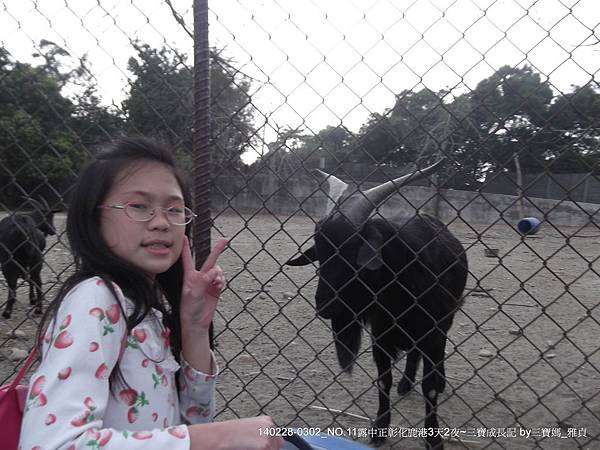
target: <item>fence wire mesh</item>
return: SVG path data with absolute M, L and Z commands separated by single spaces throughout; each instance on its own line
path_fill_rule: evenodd
M 363 191 L 444 158 L 440 171 L 405 186 L 375 209 L 389 226 L 397 214 L 437 217 L 462 243 L 470 264 L 463 302 L 448 332 L 424 320 L 420 325 L 447 338 L 444 356 L 446 389 L 438 398 L 439 427 L 449 448 L 597 448 L 600 432 L 599 276 L 600 234 L 598 227 L 600 134 L 599 39 L 600 10 L 594 0 L 473 0 L 351 1 L 229 0 L 209 3 L 210 111 L 210 171 L 211 191 L 195 202 L 211 203 L 212 234 L 232 239 L 221 263 L 229 279 L 214 323 L 220 371 L 217 420 L 267 413 L 281 426 L 299 427 L 307 434 L 331 432 L 368 443 L 381 394 L 379 376 L 372 354 L 388 352 L 366 324 L 352 375 L 341 372 L 329 320 L 318 316 L 314 299 L 318 280 L 314 266 L 290 267 L 284 263 L 311 245 L 315 226 L 338 198 L 312 170 L 318 168 Z M 55 210 L 56 235 L 46 236 L 40 275 L 45 306 L 74 268 L 64 232 L 70 189 L 81 164 L 112 136 L 140 133 L 170 143 L 183 167 L 192 167 L 198 101 L 194 103 L 194 13 L 192 1 L 3 1 L 0 15 L 0 204 L 5 216 L 24 211 Z M 12 317 L 0 320 L 0 384 L 11 378 L 32 345 L 38 318 L 27 296 L 27 277 L 19 278 Z M 391 422 L 384 448 L 422 448 L 426 424 L 420 370 L 408 393 L 390 392 Z M 11 261 L 23 265 L 16 252 L 36 239 L 27 228 L 15 237 L 0 236 L 3 273 L 0 306 L 8 306 Z M 345 282 L 361 292 L 356 263 L 338 248 L 334 263 L 352 268 Z M 399 382 L 407 356 L 402 353 L 389 372 Z M 387 314 L 388 305 L 377 313 L 391 319 L 390 333 L 404 323 L 398 315 Z M 385 286 L 369 291 L 374 302 L 383 301 Z M 424 245 L 425 250 L 440 245 L 435 238 Z M 435 277 L 435 286 L 443 277 L 428 266 Z M 410 255 L 417 261 L 423 248 Z M 435 305 L 424 314 L 435 315 Z

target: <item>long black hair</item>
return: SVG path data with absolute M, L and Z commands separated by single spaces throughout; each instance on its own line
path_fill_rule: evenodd
M 128 317 L 121 306 L 129 332 L 146 317 L 153 307 L 163 312 L 164 324 L 171 329 L 171 344 L 174 355 L 178 360 L 181 347 L 181 332 L 179 316 L 183 271 L 181 257 L 165 272 L 157 275 L 153 286 L 145 272 L 114 254 L 103 239 L 100 232 L 100 210 L 96 207 L 103 203 L 117 176 L 135 164 L 147 162 L 156 162 L 164 165 L 171 170 L 180 186 L 185 204 L 191 206 L 191 195 L 186 179 L 176 165 L 171 149 L 158 143 L 143 137 L 131 137 L 115 140 L 97 154 L 95 158 L 86 164 L 81 171 L 72 191 L 67 218 L 66 232 L 77 270 L 65 282 L 43 316 L 38 331 L 37 340 L 40 350 L 43 337 L 49 324 L 54 318 L 66 294 L 81 281 L 96 276 L 101 277 L 118 302 L 118 298 L 112 285 L 113 281 L 134 304 L 134 309 Z M 189 237 L 191 227 L 187 225 L 185 232 Z M 162 301 L 161 296 L 166 300 L 167 305 Z

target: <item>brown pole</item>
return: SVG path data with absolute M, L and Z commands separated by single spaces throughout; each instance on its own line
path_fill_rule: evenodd
M 198 216 L 194 222 L 193 229 L 193 242 L 196 264 L 198 270 L 209 254 L 211 246 L 211 235 L 210 196 L 211 184 L 210 161 L 210 55 L 208 35 L 208 0 L 194 0 L 193 6 L 194 14 L 194 115 L 193 138 L 193 157 L 192 174 L 194 210 Z

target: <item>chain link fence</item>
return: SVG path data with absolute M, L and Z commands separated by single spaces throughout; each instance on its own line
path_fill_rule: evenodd
M 210 218 L 199 225 L 205 236 L 228 236 L 232 241 L 221 262 L 229 280 L 215 321 L 217 357 L 222 371 L 218 388 L 218 420 L 267 413 L 281 426 L 301 427 L 306 433 L 331 433 L 368 442 L 377 411 L 379 391 L 368 326 L 351 376 L 339 370 L 330 322 L 317 316 L 314 299 L 317 282 L 314 267 L 288 267 L 284 263 L 309 245 L 330 196 L 311 170 L 318 167 L 362 191 L 446 157 L 438 173 L 404 187 L 377 209 L 381 216 L 428 214 L 438 217 L 463 244 L 470 264 L 464 303 L 448 333 L 445 355 L 446 389 L 439 399 L 439 422 L 447 448 L 562 449 L 599 447 L 600 430 L 599 274 L 600 232 L 598 228 L 600 131 L 599 40 L 600 9 L 594 0 L 535 0 L 294 1 L 283 0 L 210 2 L 206 11 L 190 2 L 4 0 L 0 14 L 0 205 L 6 214 L 34 209 L 36 199 L 45 199 L 55 213 L 56 236 L 48 236 L 43 258 L 42 287 L 46 305 L 73 268 L 63 229 L 71 186 L 81 164 L 113 135 L 142 134 L 170 143 L 184 167 L 192 167 L 198 157 L 192 149 L 209 151 L 211 164 L 195 174 L 196 203 L 210 204 Z M 19 280 L 13 317 L 0 320 L 0 384 L 14 374 L 32 344 L 38 318 L 28 300 L 26 280 Z M 410 393 L 400 396 L 392 388 L 391 424 L 384 448 L 423 448 L 425 405 L 419 373 Z M 198 86 L 198 54 L 204 50 L 210 61 L 210 85 Z M 210 140 L 199 142 L 199 110 L 210 103 Z M 207 16 L 209 48 L 199 47 L 200 25 Z M 526 217 L 541 225 L 527 233 L 517 225 Z M 400 380 L 405 358 L 402 354 L 393 369 L 394 384 Z M 8 297 L 8 281 L 3 277 L 0 301 L 3 311 Z

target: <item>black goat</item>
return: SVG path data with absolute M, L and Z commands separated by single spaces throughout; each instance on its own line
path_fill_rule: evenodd
M 16 287 L 19 277 L 29 282 L 30 291 L 29 295 L 30 305 L 35 306 L 34 314 L 42 314 L 42 289 L 41 272 L 43 264 L 43 254 L 46 244 L 46 235 L 56 235 L 53 219 L 55 211 L 51 210 L 46 201 L 42 199 L 42 203 L 29 199 L 36 209 L 32 211 L 24 212 L 15 212 L 0 220 L 0 263 L 4 277 L 8 286 L 8 300 L 2 316 L 7 319 L 11 317 L 13 308 L 16 298 Z
M 414 384 L 417 365 L 423 359 L 422 391 L 425 398 L 425 427 L 434 431 L 426 440 L 428 448 L 443 449 L 443 443 L 438 430 L 437 405 L 438 396 L 445 388 L 444 354 L 447 336 L 455 313 L 460 306 L 468 272 L 465 251 L 461 244 L 438 219 L 425 214 L 404 218 L 370 217 L 374 209 L 407 182 L 423 177 L 440 167 L 441 161 L 432 166 L 365 191 L 352 193 L 344 182 L 319 170 L 316 174 L 327 181 L 330 201 L 326 217 L 317 224 L 312 248 L 285 263 L 295 267 L 319 261 L 319 279 L 315 297 L 317 314 L 331 321 L 337 356 L 342 370 L 350 372 L 359 351 L 363 326 L 370 324 L 373 343 L 373 355 L 378 371 L 379 405 L 374 428 L 387 430 L 390 423 L 390 391 L 392 384 L 391 364 L 401 350 L 407 351 L 406 369 L 397 389 L 400 395 L 408 393 Z M 386 439 L 374 429 L 372 443 L 379 445 Z

